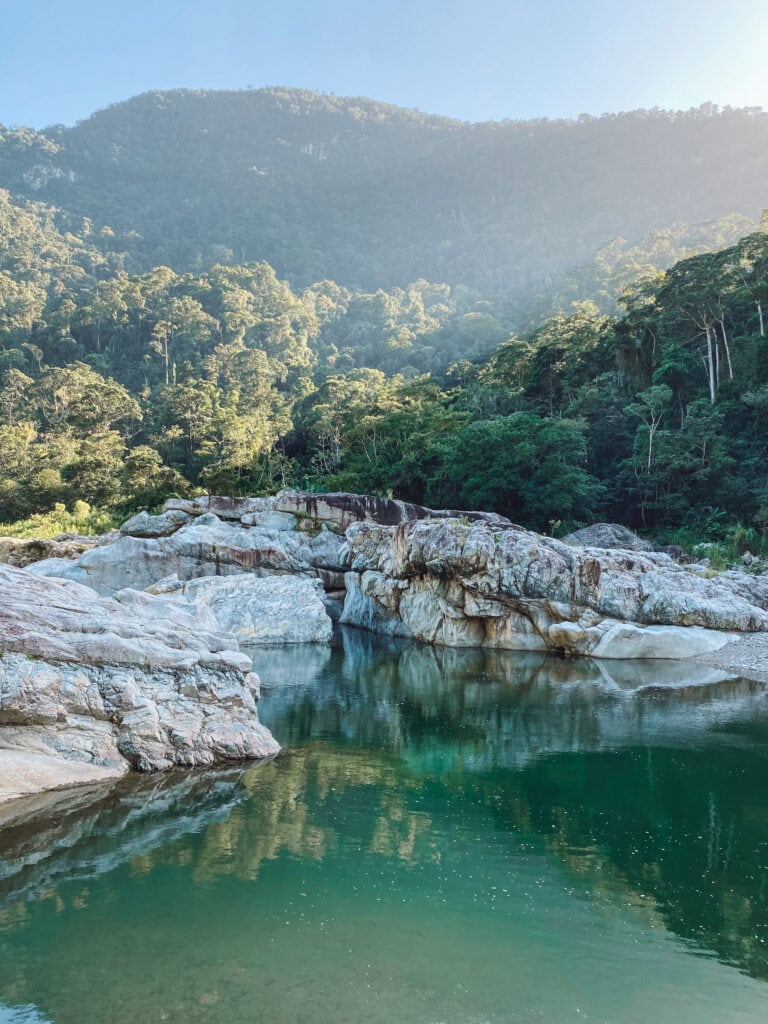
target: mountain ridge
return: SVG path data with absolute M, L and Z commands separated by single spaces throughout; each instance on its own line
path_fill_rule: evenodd
M 521 311 L 611 239 L 624 238 L 631 244 L 676 222 L 698 223 L 734 213 L 756 220 L 765 203 L 763 183 L 768 173 L 768 115 L 757 108 L 717 108 L 709 104 L 688 112 L 637 111 L 568 120 L 465 122 L 363 98 L 340 97 L 301 90 L 276 88 L 243 91 L 193 90 L 152 91 L 104 108 L 70 128 L 0 130 L 0 185 L 23 198 L 41 200 L 91 222 L 101 234 L 94 240 L 105 251 L 128 251 L 136 272 L 164 263 L 181 272 L 203 270 L 215 263 L 266 261 L 298 288 L 328 278 L 350 287 L 401 287 L 420 278 L 468 287 L 480 295 L 505 294 Z

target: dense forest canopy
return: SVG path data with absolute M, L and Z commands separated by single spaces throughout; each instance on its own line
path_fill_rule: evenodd
M 606 516 L 657 532 L 688 524 L 713 533 L 736 520 L 764 530 L 768 522 L 768 360 L 765 334 L 768 297 L 768 235 L 754 226 L 763 202 L 766 114 L 709 107 L 679 115 L 656 111 L 558 122 L 470 125 L 373 103 L 284 90 L 233 93 L 152 93 L 101 112 L 73 128 L 0 130 L 0 431 L 0 516 L 5 522 L 79 500 L 119 512 L 195 488 L 242 493 L 292 485 L 389 493 L 436 506 L 488 508 L 545 531 Z

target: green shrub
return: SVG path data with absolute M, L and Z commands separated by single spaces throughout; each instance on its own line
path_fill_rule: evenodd
M 0 531 L 5 537 L 23 538 L 32 537 L 44 539 L 50 539 L 61 533 L 76 533 L 86 535 L 98 535 L 116 527 L 123 518 L 101 509 L 93 509 L 86 501 L 78 500 L 70 512 L 62 503 L 57 503 L 50 512 L 33 514 L 28 518 L 0 526 Z

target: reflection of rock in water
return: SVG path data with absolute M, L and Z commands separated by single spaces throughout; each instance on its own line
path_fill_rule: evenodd
M 48 1018 L 41 1015 L 35 1006 L 30 1004 L 13 1007 L 0 1003 L 0 1024 L 51 1024 Z
M 0 831 L 0 929 L 23 926 L 26 899 L 89 900 L 86 888 L 64 884 L 107 872 L 129 861 L 134 874 L 174 865 L 202 883 L 226 876 L 255 880 L 265 864 L 283 856 L 309 862 L 371 856 L 413 865 L 438 864 L 464 850 L 470 859 L 491 848 L 513 857 L 521 839 L 530 849 L 547 849 L 605 910 L 630 907 L 649 925 L 663 925 L 761 976 L 768 974 L 762 944 L 768 928 L 760 874 L 764 828 L 754 790 L 766 748 L 695 746 L 633 742 L 629 710 L 654 703 L 655 697 L 611 696 L 606 705 L 589 695 L 580 706 L 591 710 L 592 719 L 572 717 L 575 687 L 565 691 L 547 719 L 542 704 L 551 686 L 538 671 L 522 683 L 451 680 L 415 670 L 430 663 L 409 656 L 407 669 L 387 696 L 389 667 L 379 673 L 375 656 L 366 671 L 338 683 L 336 713 L 340 738 L 363 721 L 365 704 L 388 738 L 396 733 L 404 752 L 316 741 L 289 751 L 267 766 L 240 771 L 126 780 L 105 793 L 80 794 L 55 808 L 32 808 Z M 736 681 L 715 686 L 724 707 L 748 706 L 755 692 Z M 606 729 L 613 712 L 620 716 L 622 743 L 611 746 L 587 727 Z M 549 753 L 557 740 L 562 752 L 556 757 L 532 756 L 512 772 L 500 766 L 523 750 Z M 676 719 L 695 704 L 685 690 L 668 691 Z M 319 681 L 317 700 L 330 707 L 330 695 Z M 434 690 L 440 679 L 451 695 L 448 702 Z M 636 738 L 647 726 L 636 716 Z
M 304 644 L 298 653 L 286 646 L 251 648 L 243 644 L 240 649 L 254 659 L 254 669 L 260 677 L 263 690 L 286 686 L 298 687 L 310 686 L 318 680 L 328 665 L 331 655 L 330 647 L 322 644 Z
M 90 901 L 86 887 L 65 885 L 129 864 L 134 874 L 172 866 L 204 883 L 226 876 L 252 880 L 280 857 L 310 862 L 356 859 L 372 856 L 420 866 L 447 861 L 463 843 L 469 858 L 484 848 L 513 858 L 517 843 L 548 852 L 605 909 L 631 906 L 646 923 L 664 926 L 760 977 L 768 976 L 763 940 L 768 938 L 764 872 L 765 855 L 764 802 L 757 790 L 763 776 L 766 745 L 745 737 L 766 708 L 765 687 L 688 665 L 601 665 L 544 657 L 429 648 L 387 643 L 353 632 L 345 633 L 346 655 L 339 648 L 321 659 L 297 649 L 279 661 L 280 678 L 305 681 L 273 686 L 264 696 L 264 717 L 288 749 L 274 762 L 255 769 L 125 780 L 104 791 L 53 794 L 0 822 L 0 930 L 24 926 L 27 900 Z
M 282 744 L 295 744 L 310 738 L 333 738 L 394 748 L 409 762 L 429 753 L 431 765 L 449 767 L 460 757 L 463 767 L 480 770 L 493 766 L 519 767 L 540 756 L 569 751 L 594 751 L 649 742 L 682 745 L 705 730 L 712 732 L 751 717 L 766 704 L 766 684 L 735 678 L 709 666 L 680 662 L 611 662 L 475 649 L 466 650 L 415 645 L 348 629 L 342 631 L 343 650 L 323 651 L 324 659 L 312 654 L 306 663 L 290 651 L 269 676 L 272 680 L 301 678 L 302 682 L 274 686 L 262 697 L 262 717 Z
M 239 786 L 243 768 L 214 772 L 188 773 L 124 779 L 113 785 L 50 795 L 9 805 L 0 833 L 0 913 L 7 905 L 32 898 L 61 880 L 83 879 L 110 871 L 131 858 L 137 857 L 229 816 L 245 792 Z

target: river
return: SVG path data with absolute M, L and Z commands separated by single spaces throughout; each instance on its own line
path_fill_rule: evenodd
M 285 749 L 272 763 L 212 772 L 177 772 L 56 794 L 4 808 L 0 817 L 0 1022 L 4 1024 L 257 1024 L 481 1024 L 487 1022 L 658 1024 L 756 1024 L 768 1019 L 768 699 L 765 686 L 685 663 L 601 663 L 483 651 L 451 651 L 383 641 L 346 629 L 332 648 L 305 646 L 252 652 L 265 686 L 259 712 Z

